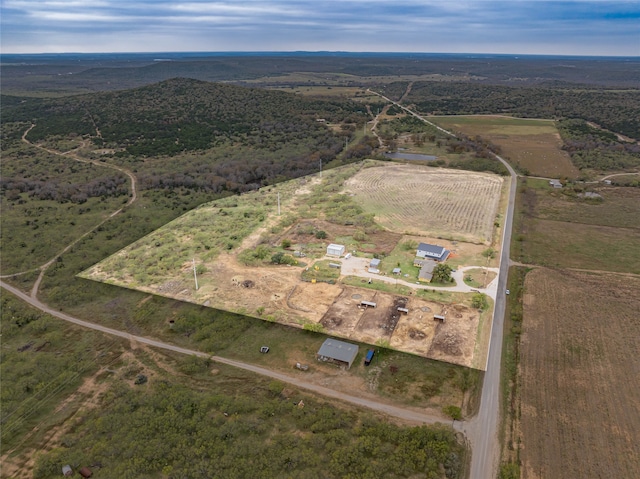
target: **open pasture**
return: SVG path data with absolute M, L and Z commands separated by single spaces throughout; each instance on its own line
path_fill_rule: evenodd
M 499 176 L 474 172 L 445 170 L 424 167 L 420 168 L 408 165 L 396 164 L 391 166 L 368 168 L 362 170 L 346 182 L 346 190 L 351 193 L 367 212 L 375 214 L 376 221 L 387 229 L 407 234 L 440 236 L 478 243 L 490 243 L 498 209 L 498 204 L 503 180 Z
M 323 176 L 296 180 L 242 195 L 222 199 L 200 206 L 82 273 L 82 277 L 300 328 L 308 329 L 371 344 L 386 343 L 399 350 L 480 369 L 484 367 L 485 339 L 476 344 L 480 324 L 480 314 L 466 305 L 468 297 L 450 305 L 444 299 L 426 307 L 429 312 L 451 310 L 446 324 L 434 333 L 433 318 L 425 323 L 414 321 L 413 314 L 401 315 L 396 309 L 404 304 L 425 302 L 414 288 L 389 292 L 365 289 L 366 266 L 354 273 L 351 266 L 376 254 L 384 256 L 395 250 L 404 236 L 391 228 L 385 230 L 371 220 L 371 215 L 358 206 L 358 198 L 348 194 L 354 188 L 349 178 L 372 172 L 396 186 L 401 196 L 415 199 L 419 191 L 437 191 L 435 195 L 423 194 L 425 198 L 438 198 L 446 215 L 436 231 L 443 236 L 458 240 L 440 240 L 436 235 L 418 234 L 427 229 L 432 229 L 437 217 L 422 200 L 405 207 L 402 201 L 397 202 L 404 225 L 417 225 L 408 254 L 412 259 L 418 242 L 436 243 L 451 249 L 453 266 L 482 265 L 487 261 L 478 253 L 485 245 L 460 242 L 459 230 L 480 231 L 484 225 L 486 242 L 490 241 L 503 179 L 495 175 L 441 170 L 417 166 L 382 163 L 367 163 L 326 171 Z M 354 256 L 351 260 L 325 257 L 327 243 L 343 243 Z M 379 306 L 369 311 L 359 310 L 355 294 L 374 297 Z M 393 215 L 394 194 L 375 199 L 384 204 L 386 214 Z M 366 199 L 367 189 L 378 186 L 357 180 L 357 189 Z M 357 289 L 346 285 L 345 277 L 358 275 Z M 407 275 L 415 268 L 408 258 L 404 267 Z M 403 193 L 400 188 L 409 178 L 413 185 Z M 381 275 L 389 274 L 394 265 L 387 262 Z M 426 314 L 418 305 L 408 307 L 420 315 Z M 413 320 L 415 326 L 395 328 Z M 276 205 L 278 192 L 280 196 L 280 215 Z M 337 271 L 330 266 L 331 262 L 340 264 Z M 370 199 L 365 206 L 376 207 Z
M 598 186 L 589 189 L 600 195 L 602 199 L 594 200 L 573 195 L 566 195 L 556 190 L 536 188 L 536 214 L 538 218 L 570 222 L 578 222 L 588 224 L 595 224 L 605 226 L 640 229 L 640 188 L 629 188 L 605 186 Z
M 563 177 L 574 178 L 578 176 L 578 170 L 573 164 L 568 154 L 561 149 L 562 141 L 553 120 L 523 119 L 490 115 L 479 115 L 477 116 L 464 116 L 434 117 L 430 119 L 444 128 L 461 132 L 471 137 L 478 135 L 502 147 L 503 155 L 510 158 L 511 162 L 532 175 L 539 176 L 557 178 Z
M 588 273 L 537 268 L 526 275 L 520 364 L 521 424 L 522 448 L 520 452 L 523 479 L 559 478 L 640 477 L 640 451 L 636 442 L 640 435 L 640 386 L 636 373 L 640 367 L 637 339 L 640 333 L 640 278 L 636 276 Z

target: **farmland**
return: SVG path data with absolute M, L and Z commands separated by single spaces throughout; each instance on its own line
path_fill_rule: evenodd
M 640 393 L 634 373 L 640 367 L 637 344 L 640 327 L 638 312 L 640 308 L 640 280 L 636 277 L 555 270 L 538 267 L 527 275 L 524 298 L 524 316 L 521 347 L 521 436 L 523 445 L 521 454 L 523 479 L 535 479 L 553 477 L 640 477 L 640 457 L 637 445 L 640 430 L 639 401 Z
M 435 174 L 429 169 L 417 170 L 408 165 L 394 165 L 393 167 L 364 169 L 346 183 L 347 190 L 354 193 L 357 201 L 361 203 L 366 212 L 375 214 L 379 224 L 390 230 L 403 232 L 407 234 L 424 235 L 428 233 L 435 235 L 450 236 L 464 241 L 484 243 L 490 243 L 492 236 L 502 184 L 502 179 L 494 175 L 453 171 L 442 171 Z
M 478 135 L 493 142 L 501 147 L 504 155 L 522 170 L 531 175 L 558 178 L 563 177 L 574 178 L 578 176 L 578 170 L 572 163 L 568 154 L 561 149 L 562 141 L 553 120 L 522 119 L 491 115 L 485 116 L 476 116 L 433 117 L 429 118 L 439 125 L 450 130 L 459 131 L 470 137 Z
M 640 241 L 640 226 L 638 222 L 640 193 L 634 188 L 619 188 L 603 186 L 590 187 L 591 192 L 596 193 L 601 197 L 592 199 L 579 196 L 583 187 L 566 187 L 559 191 L 550 189 L 545 181 L 528 179 L 521 183 L 518 201 L 524 216 L 519 220 L 518 233 L 513 247 L 515 259 L 522 262 L 550 266 L 636 273 L 640 272 L 640 251 L 637 246 Z
M 471 306 L 470 294 L 457 304 L 427 303 L 414 294 L 424 286 L 415 286 L 418 270 L 412 264 L 416 246 L 397 248 L 401 244 L 411 244 L 421 241 L 439 242 L 453 251 L 460 266 L 485 266 L 488 260 L 480 254 L 486 246 L 460 242 L 459 232 L 482 233 L 487 244 L 492 244 L 495 217 L 503 179 L 491 174 L 464 174 L 417 166 L 400 166 L 388 163 L 366 162 L 324 172 L 322 177 L 310 177 L 283 183 L 254 192 L 215 201 L 197 208 L 84 272 L 83 277 L 315 331 L 322 331 L 356 341 L 376 344 L 382 341 L 396 349 L 467 366 L 483 369 L 490 311 L 479 312 Z M 391 255 L 396 263 L 385 261 L 380 275 L 372 277 L 375 292 L 347 288 L 324 260 L 326 245 L 331 242 L 339 242 L 355 253 L 353 258 L 338 263 L 343 275 L 367 277 L 367 262 L 374 254 L 382 258 Z M 385 223 L 384 213 L 392 215 L 396 207 L 407 229 L 414 225 L 413 237 L 392 229 L 394 222 Z M 384 176 L 393 188 L 374 197 L 366 191 L 379 184 L 366 179 Z M 361 310 L 357 298 L 373 297 L 381 306 L 372 311 Z M 413 178 L 406 203 L 402 203 L 399 187 L 409 179 Z M 406 265 L 401 278 L 385 278 L 398 263 Z M 451 311 L 445 324 L 437 324 L 428 316 Z M 399 317 L 396 307 L 400 300 L 411 312 Z M 434 233 L 456 238 L 448 240 L 429 235 L 429 225 L 433 225 Z M 382 286 L 390 282 L 401 285 L 403 292 Z M 194 288 L 194 266 L 197 274 L 198 290 Z M 379 209 L 383 214 L 375 215 L 366 208 Z M 427 206 L 448 204 L 449 209 Z M 281 199 L 279 216 L 276 204 Z M 478 336 L 482 344 L 475 346 Z

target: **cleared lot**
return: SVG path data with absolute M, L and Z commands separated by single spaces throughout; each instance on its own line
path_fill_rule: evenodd
M 637 441 L 640 435 L 640 383 L 637 379 L 640 366 L 638 339 L 640 332 L 640 280 L 637 276 L 587 273 L 537 268 L 527 275 L 525 286 L 523 330 L 521 348 L 521 423 L 523 479 L 562 478 L 640 478 L 640 452 Z

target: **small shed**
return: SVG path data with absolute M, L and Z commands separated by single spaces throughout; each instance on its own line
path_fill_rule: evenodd
M 551 179 L 553 180 L 549 180 L 549 185 L 553 187 L 554 188 L 561 188 L 563 187 L 562 183 L 559 180 L 555 179 Z
M 370 307 L 375 308 L 377 305 L 377 303 L 368 301 L 361 301 L 360 305 L 365 307 Z
M 73 471 L 70 465 L 66 465 L 62 467 L 62 472 L 65 477 L 68 477 L 72 476 L 73 472 Z
M 92 477 L 92 471 L 87 467 L 83 467 L 77 472 L 84 478 L 88 478 Z
M 445 321 L 445 316 L 441 315 L 434 315 L 434 320 L 439 321 L 444 323 Z
M 317 354 L 317 359 L 320 361 L 329 361 L 350 368 L 354 361 L 358 353 L 359 347 L 356 345 L 331 338 L 327 338 L 323 343 Z
M 340 263 L 336 263 L 330 262 L 329 265 L 330 268 L 339 268 L 337 269 L 341 268 L 341 264 Z
M 397 275 L 401 274 L 401 268 L 397 267 L 398 268 L 394 268 L 392 271 L 393 274 Z
M 334 244 L 329 244 L 327 248 L 327 250 L 326 254 L 331 256 L 335 256 L 339 257 L 343 255 L 345 251 L 345 247 L 344 245 Z
M 399 312 L 406 314 L 410 313 L 409 312 L 408 308 L 398 307 L 397 310 Z
M 380 259 L 375 258 L 371 260 L 370 264 L 370 268 L 379 268 L 380 263 Z

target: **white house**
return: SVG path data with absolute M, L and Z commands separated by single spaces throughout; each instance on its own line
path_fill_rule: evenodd
M 445 261 L 451 252 L 447 250 L 444 247 L 440 246 L 423 243 L 419 243 L 416 254 L 417 258 L 430 259 L 438 261 Z
M 329 244 L 327 248 L 327 250 L 326 254 L 332 256 L 337 256 L 339 257 L 343 255 L 345 251 L 345 247 L 344 245 L 334 244 Z

